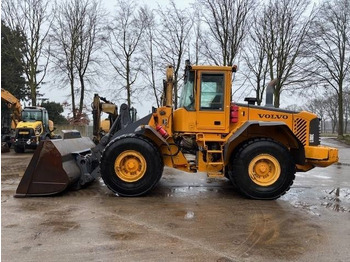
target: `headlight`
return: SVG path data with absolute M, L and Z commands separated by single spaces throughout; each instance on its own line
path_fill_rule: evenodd
M 41 125 L 38 125 L 35 129 L 34 131 L 36 136 L 40 135 L 42 131 Z

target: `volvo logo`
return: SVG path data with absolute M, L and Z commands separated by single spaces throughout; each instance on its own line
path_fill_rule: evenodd
M 258 116 L 261 118 L 272 119 L 288 119 L 288 115 L 283 115 L 267 114 L 260 114 L 259 112 Z

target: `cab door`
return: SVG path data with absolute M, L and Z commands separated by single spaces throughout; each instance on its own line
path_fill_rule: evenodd
M 210 132 L 213 130 L 216 132 L 224 133 L 228 127 L 228 114 L 225 113 L 225 101 L 228 99 L 225 99 L 225 95 L 231 95 L 229 94 L 225 94 L 225 81 L 226 81 L 224 72 L 200 72 L 197 77 L 198 77 L 197 82 L 197 97 L 198 101 L 197 106 L 197 121 L 196 119 L 197 130 L 203 132 Z

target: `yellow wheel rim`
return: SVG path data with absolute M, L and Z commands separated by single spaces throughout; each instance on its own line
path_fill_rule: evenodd
M 132 150 L 127 150 L 118 155 L 118 156 L 115 161 L 114 165 L 114 169 L 117 176 L 122 180 L 126 182 L 135 182 L 139 180 L 145 175 L 147 167 L 146 161 L 142 154 L 136 151 Z
M 249 165 L 248 170 L 250 178 L 257 184 L 261 186 L 269 186 L 273 184 L 277 181 L 280 176 L 281 172 L 281 168 L 279 163 L 277 159 L 271 155 L 267 154 L 261 154 L 253 158 Z

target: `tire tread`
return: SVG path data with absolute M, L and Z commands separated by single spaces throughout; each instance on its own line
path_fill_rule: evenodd
M 151 146 L 152 150 L 157 154 L 154 156 L 156 159 L 156 161 L 160 161 L 162 168 L 161 173 L 163 173 L 164 163 L 163 165 L 163 160 L 159 151 L 152 141 L 140 135 L 135 134 L 131 133 L 133 134 L 124 134 L 120 136 L 115 138 L 109 142 L 102 152 L 102 155 L 100 161 L 100 166 L 106 156 L 105 152 L 107 151 L 110 146 L 120 140 L 129 138 L 133 138 L 138 139 L 146 143 Z M 124 196 L 140 196 L 145 194 L 151 190 L 159 181 L 161 178 L 161 174 L 160 176 L 150 189 L 145 192 L 139 193 L 141 194 L 131 195 L 121 194 L 118 192 L 112 187 L 107 183 L 105 181 L 105 184 L 109 190 L 111 190 L 113 193 L 118 194 Z M 104 181 L 102 174 L 101 176 Z
M 233 173 L 235 172 L 230 170 L 231 174 L 230 178 L 233 185 L 237 188 L 239 193 L 249 198 L 253 199 L 264 200 L 268 199 L 269 200 L 273 200 L 277 199 L 285 194 L 290 189 L 293 184 L 295 177 L 295 171 L 293 174 L 289 184 L 285 190 L 279 194 L 273 197 L 266 198 L 256 197 L 251 195 L 238 186 L 237 180 L 237 176 Z M 270 138 L 262 137 L 258 138 L 251 139 L 245 142 L 236 152 L 231 160 L 232 161 L 234 161 L 237 157 L 241 155 L 241 154 L 246 148 L 255 143 L 263 141 L 277 144 L 278 145 L 286 151 L 288 151 L 285 147 L 284 145 L 277 141 Z M 234 171 L 234 164 L 232 168 Z

